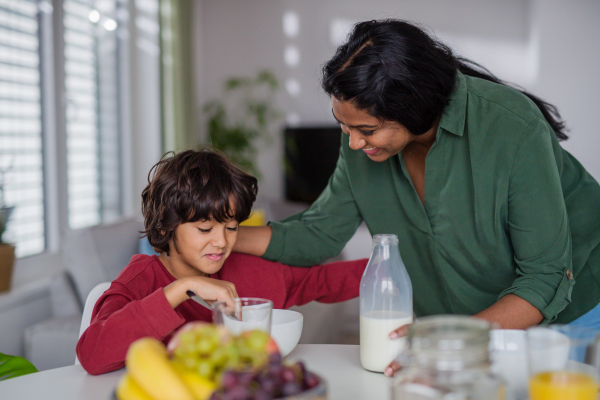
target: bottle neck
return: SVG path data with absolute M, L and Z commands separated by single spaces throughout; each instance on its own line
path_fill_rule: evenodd
M 383 260 L 387 260 L 393 257 L 394 253 L 394 249 L 396 253 L 398 250 L 397 246 L 393 246 L 389 244 L 374 244 L 372 252 L 373 252 L 373 255 L 377 256 L 379 259 Z
M 398 239 L 396 235 L 390 234 L 380 234 L 373 237 L 372 254 L 373 257 L 376 257 L 380 260 L 388 260 L 391 258 L 399 258 Z

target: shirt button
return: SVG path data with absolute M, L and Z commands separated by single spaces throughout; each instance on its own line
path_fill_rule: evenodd
M 566 275 L 569 280 L 572 280 L 573 278 L 573 274 L 571 270 L 569 269 L 566 270 Z

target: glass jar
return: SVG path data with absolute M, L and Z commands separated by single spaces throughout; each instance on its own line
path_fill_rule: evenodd
M 403 325 L 412 323 L 413 319 L 412 285 L 399 253 L 397 236 L 393 234 L 378 234 L 373 237 L 372 253 L 360 283 L 360 356 L 362 367 L 369 371 L 382 372 L 397 357 L 399 353 L 406 345 L 405 338 L 390 340 L 389 333 Z
M 464 316 L 432 316 L 420 319 L 409 327 L 407 339 L 409 348 L 400 357 L 401 364 L 406 365 L 394 378 L 392 390 L 392 400 L 505 400 L 505 383 L 490 373 L 489 336 L 491 326 L 488 322 Z

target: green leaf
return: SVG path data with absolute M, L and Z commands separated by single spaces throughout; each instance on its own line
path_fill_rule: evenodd
M 225 81 L 221 98 L 206 102 L 203 110 L 207 117 L 206 124 L 208 144 L 211 147 L 220 151 L 233 162 L 247 172 L 260 176 L 256 164 L 257 151 L 255 144 L 257 139 L 263 139 L 260 145 L 269 145 L 272 140 L 269 130 L 273 122 L 283 116 L 274 105 L 274 94 L 279 85 L 274 74 L 267 70 L 262 70 L 254 78 L 246 77 L 232 77 Z
M 3 235 L 14 207 L 10 207 L 2 206 L 0 204 L 0 243 L 3 243 L 2 238 Z
M 268 85 L 271 90 L 276 90 L 278 87 L 278 82 L 274 74 L 267 70 L 263 70 L 258 73 L 256 80 L 256 83 L 260 84 L 265 83 Z
M 251 80 L 247 78 L 229 78 L 225 83 L 224 87 L 226 91 L 229 91 L 237 88 L 251 85 Z
M 24 375 L 32 373 L 38 372 L 35 366 L 28 361 L 24 358 L 17 356 L 13 356 L 7 355 L 0 353 L 0 381 Z

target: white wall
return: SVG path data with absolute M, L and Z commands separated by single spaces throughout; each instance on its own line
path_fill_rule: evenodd
M 198 104 L 219 95 L 223 80 L 232 75 L 252 75 L 260 68 L 269 67 L 284 85 L 277 104 L 288 116 L 290 122 L 305 124 L 332 123 L 329 101 L 319 87 L 320 67 L 335 53 L 335 43 L 354 21 L 390 17 L 413 20 L 431 28 L 443 40 L 449 43 L 459 53 L 483 64 L 501 78 L 519 84 L 557 106 L 571 129 L 571 138 L 565 145 L 596 178 L 600 180 L 600 159 L 594 155 L 600 147 L 600 138 L 594 126 L 594 111 L 600 109 L 600 33 L 600 3 L 596 0 L 576 0 L 569 2 L 557 0 L 424 0 L 420 1 L 398 0 L 266 0 L 201 0 L 196 10 L 198 51 Z M 260 162 L 264 177 L 260 185 L 260 196 L 277 199 L 282 197 L 282 144 L 279 139 L 273 146 L 261 149 Z M 283 33 L 283 15 L 288 12 L 296 13 L 299 23 L 298 35 L 290 38 Z M 287 46 L 295 46 L 300 56 L 298 64 L 290 67 L 284 61 L 284 52 Z M 297 81 L 300 91 L 295 97 L 286 92 L 285 85 L 290 79 Z
M 577 158 L 596 179 L 600 181 L 600 129 L 597 122 L 600 105 L 600 23 L 600 0 L 579 0 L 568 2 L 557 0 L 537 0 L 535 4 L 535 24 L 539 27 L 541 39 L 540 46 L 540 68 L 538 80 L 531 86 L 531 90 L 550 102 L 558 106 L 570 129 L 570 139 L 562 145 Z

